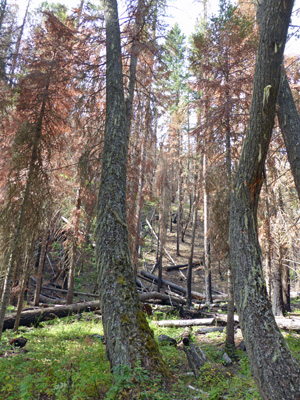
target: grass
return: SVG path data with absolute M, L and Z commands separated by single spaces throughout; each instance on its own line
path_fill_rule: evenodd
M 260 398 L 252 378 L 246 353 L 238 352 L 239 360 L 230 367 L 224 367 L 222 360 L 223 349 L 220 343 L 224 342 L 224 334 L 215 334 L 203 335 L 199 343 L 209 359 L 200 372 L 197 379 L 192 375 L 184 352 L 180 347 L 160 345 L 160 349 L 164 359 L 174 378 L 172 386 L 166 390 L 162 385 L 159 378 L 152 377 L 150 373 L 137 366 L 133 371 L 121 366 L 113 376 L 105 356 L 105 347 L 99 338 L 93 336 L 94 334 L 103 335 L 102 325 L 98 317 L 91 313 L 85 313 L 81 315 L 51 321 L 38 328 L 21 328 L 19 334 L 28 338 L 26 348 L 12 351 L 8 341 L 17 335 L 10 331 L 4 333 L 0 348 L 0 400 L 88 400 L 147 399 L 151 400 L 208 399 L 235 399 L 254 400 Z M 162 333 L 178 340 L 184 329 L 157 327 L 153 320 L 149 320 L 156 338 Z M 293 353 L 300 359 L 299 335 L 288 333 L 286 338 Z M 193 337 L 194 342 L 199 340 Z

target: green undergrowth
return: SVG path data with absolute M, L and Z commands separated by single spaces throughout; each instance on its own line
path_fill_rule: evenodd
M 75 316 L 51 321 L 38 328 L 21 328 L 18 334 L 8 331 L 4 332 L 0 346 L 0 400 L 119 400 L 143 399 L 156 400 L 207 399 L 260 399 L 258 392 L 252 378 L 246 353 L 238 352 L 238 360 L 230 367 L 224 367 L 222 359 L 223 352 L 222 345 L 224 335 L 203 335 L 199 342 L 194 336 L 193 341 L 201 346 L 210 361 L 200 370 L 197 378 L 192 374 L 183 348 L 159 344 L 160 350 L 173 378 L 167 388 L 162 386 L 161 377 L 155 377 L 139 366 L 132 370 L 124 366 L 117 369 L 112 376 L 105 354 L 105 346 L 102 342 L 103 329 L 99 317 L 91 313 L 85 313 L 80 316 Z M 157 327 L 153 320 L 149 320 L 151 327 L 154 331 L 156 340 L 161 333 L 178 340 L 184 329 Z M 286 337 L 290 347 L 296 357 L 300 358 L 299 336 L 291 333 Z M 28 340 L 25 348 L 12 350 L 9 341 L 17 336 L 25 336 Z

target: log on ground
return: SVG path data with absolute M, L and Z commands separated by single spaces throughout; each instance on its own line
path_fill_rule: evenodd
M 169 271 L 178 270 L 181 268 L 185 268 L 188 267 L 188 264 L 179 264 L 181 265 L 176 265 L 168 266 L 164 267 L 165 270 L 169 272 Z M 200 264 L 200 262 L 194 262 L 192 265 L 193 267 L 201 265 Z
M 172 289 L 184 294 L 186 294 L 187 293 L 187 289 L 181 286 L 177 285 L 172 282 L 162 279 L 162 283 L 167 286 L 168 286 Z M 146 271 L 143 270 L 142 269 L 141 274 L 147 278 L 152 280 L 156 282 L 158 281 L 158 277 L 154 275 L 149 273 Z M 205 300 L 205 296 L 203 294 L 193 291 L 192 292 L 192 297 L 196 299 Z
M 285 330 L 291 330 L 296 332 L 300 332 L 300 318 L 289 318 L 279 317 L 275 317 L 276 322 L 279 328 Z
M 40 309 L 42 308 L 31 310 L 21 312 L 20 326 L 29 326 L 38 324 L 40 322 L 47 320 L 55 319 L 56 317 L 60 318 L 68 316 L 72 314 L 87 311 L 93 311 L 100 308 L 100 301 L 91 301 L 91 302 L 72 304 L 74 305 L 67 305 L 57 306 L 46 308 Z M 4 329 L 12 329 L 14 325 L 16 315 L 15 313 L 6 317 L 4 321 Z
M 154 299 L 157 299 L 165 301 L 170 301 L 174 303 L 185 304 L 186 304 L 186 300 L 182 298 L 176 297 L 170 295 L 157 292 L 147 292 L 145 293 L 140 293 L 139 296 L 140 300 L 143 301 Z
M 213 332 L 218 332 L 222 333 L 225 329 L 225 327 L 200 327 L 200 329 L 199 327 L 195 333 L 198 334 L 205 334 Z
M 157 326 L 172 327 L 182 327 L 195 326 L 200 325 L 198 326 L 205 325 L 211 325 L 215 322 L 215 318 L 202 318 L 204 319 L 176 320 L 168 320 L 156 321 Z

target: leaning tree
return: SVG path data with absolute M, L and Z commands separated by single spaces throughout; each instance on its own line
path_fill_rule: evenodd
M 283 337 L 276 324 L 268 298 L 262 270 L 261 251 L 259 244 L 257 230 L 257 211 L 260 192 L 264 178 L 264 167 L 272 132 L 280 83 L 281 67 L 289 22 L 293 4 L 293 0 L 265 0 L 260 33 L 260 39 L 256 63 L 252 101 L 250 111 L 250 121 L 235 179 L 231 205 L 230 222 L 230 254 L 235 284 L 235 297 L 242 330 L 245 341 L 253 375 L 259 389 L 261 396 L 264 400 L 300 399 L 300 366 L 293 358 Z

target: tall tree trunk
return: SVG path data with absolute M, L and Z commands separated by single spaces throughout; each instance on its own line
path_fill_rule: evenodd
M 211 270 L 210 246 L 209 237 L 209 197 L 207 191 L 207 165 L 206 144 L 206 140 L 204 143 L 203 166 L 203 191 L 204 213 L 204 256 L 205 278 L 205 299 L 206 297 L 205 304 L 212 304 L 212 293 Z
M 228 298 L 227 317 L 226 338 L 226 342 L 225 346 L 228 353 L 231 354 L 234 350 L 235 346 L 234 333 L 234 309 L 235 311 L 234 302 L 234 286 L 233 279 L 229 257 L 228 258 Z M 230 116 L 231 114 L 230 97 L 229 89 L 226 89 L 226 136 L 226 168 L 227 190 L 228 218 L 228 225 L 229 223 L 229 217 L 232 185 L 231 160 L 231 135 Z M 228 86 L 229 86 L 229 71 L 230 73 L 228 53 L 227 50 L 225 55 L 226 59 L 225 79 Z M 228 226 L 228 240 L 229 238 L 229 224 Z
M 281 81 L 280 90 L 278 98 L 278 106 L 277 113 L 280 127 L 284 140 L 287 151 L 288 160 L 290 164 L 299 198 L 300 198 L 300 117 L 294 101 L 285 71 L 283 72 Z
M 187 286 L 187 303 L 188 307 L 191 307 L 192 303 L 192 269 L 193 263 L 194 249 L 196 232 L 197 222 L 197 212 L 198 202 L 198 198 L 195 194 L 193 205 L 192 216 L 192 232 L 191 239 L 190 254 L 188 262 Z
M 291 307 L 290 288 L 290 272 L 289 265 L 285 264 L 290 262 L 289 261 L 284 261 L 286 262 L 282 264 L 282 289 L 283 305 L 283 309 L 284 313 L 289 312 L 291 311 Z
M 177 256 L 180 256 L 180 245 L 182 226 L 182 212 L 183 214 L 182 205 L 182 175 L 181 154 L 181 132 L 182 131 L 178 130 L 177 134 L 178 144 L 177 142 L 178 150 L 177 154 L 178 160 L 178 198 L 177 219 L 177 233 L 176 252 Z
M 19 327 L 20 320 L 21 314 L 23 308 L 24 298 L 26 287 L 29 277 L 31 270 L 31 263 L 32 247 L 32 243 L 30 243 L 29 247 L 26 251 L 25 261 L 22 279 L 21 280 L 21 287 L 18 299 L 17 309 L 15 321 L 13 329 L 13 331 L 17 331 Z
M 272 244 L 270 216 L 269 195 L 269 191 L 268 187 L 266 171 L 265 172 L 265 180 L 266 202 L 266 213 L 267 211 L 266 217 L 264 221 L 264 223 L 266 227 L 267 249 L 266 266 L 266 273 L 268 277 L 267 284 L 267 290 L 269 298 L 271 301 L 272 291 Z
M 106 52 L 107 60 L 106 83 L 106 118 L 101 180 L 98 204 L 96 243 L 97 266 L 99 272 L 98 279 L 104 332 L 106 339 L 106 353 L 112 368 L 122 365 L 136 366 L 140 362 L 142 366 L 156 373 L 162 373 L 165 378 L 167 371 L 162 360 L 152 332 L 147 323 L 145 315 L 140 306 L 135 284 L 133 270 L 131 265 L 128 238 L 128 228 L 126 222 L 126 183 L 128 144 L 130 123 L 128 119 L 132 113 L 128 109 L 130 101 L 125 104 L 123 83 L 120 32 L 116 0 L 105 0 L 104 4 L 106 27 Z
M 73 300 L 74 290 L 74 284 L 75 276 L 76 262 L 77 242 L 79 227 L 79 220 L 81 204 L 81 189 L 79 189 L 77 195 L 75 208 L 74 213 L 72 220 L 73 228 L 71 234 L 71 244 L 70 248 L 71 258 L 69 267 L 68 286 L 66 300 L 66 304 L 72 304 Z
M 276 324 L 267 295 L 266 286 L 263 276 L 261 258 L 261 252 L 258 240 L 257 223 L 257 209 L 260 191 L 264 177 L 264 166 L 274 123 L 275 110 L 280 80 L 280 73 L 288 26 L 293 5 L 293 0 L 266 0 L 266 10 L 261 28 L 261 34 L 256 63 L 252 101 L 250 111 L 250 121 L 235 179 L 231 205 L 230 222 L 230 253 L 235 283 L 235 297 L 240 319 L 240 323 L 245 341 L 253 375 L 263 400 L 295 400 L 300 398 L 300 371 L 299 364 L 293 358 L 287 345 Z
M 16 44 L 16 48 L 13 56 L 11 68 L 10 73 L 10 85 L 12 85 L 15 71 L 19 55 L 19 52 L 23 34 L 27 18 L 29 8 L 31 0 L 28 0 L 28 1 L 25 13 L 22 24 L 20 30 L 17 40 Z
M 278 262 L 273 261 L 272 270 L 272 277 L 271 281 L 272 289 L 272 310 L 274 315 L 277 316 L 283 316 L 284 311 L 283 310 L 282 284 L 282 245 L 279 245 L 278 253 Z
M 39 298 L 41 291 L 42 282 L 43 270 L 45 261 L 45 257 L 47 249 L 47 247 L 48 229 L 44 229 L 43 233 L 42 234 L 41 244 L 41 248 L 38 267 L 37 271 L 36 284 L 35 292 L 34 297 L 34 305 L 37 306 L 39 305 Z

